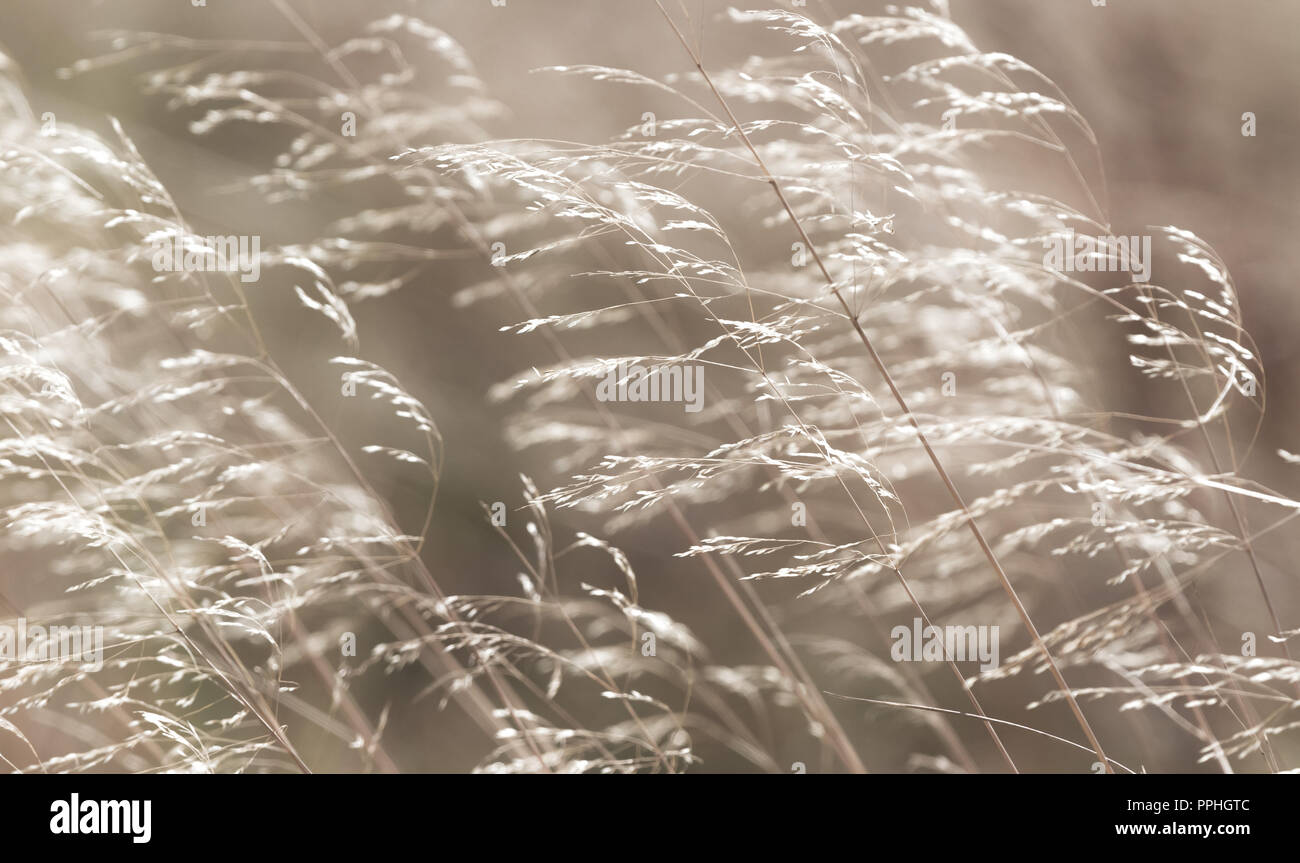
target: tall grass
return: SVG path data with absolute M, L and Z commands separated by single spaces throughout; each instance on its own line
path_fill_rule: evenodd
M 30 619 L 96 621 L 111 632 L 103 671 L 56 663 L 6 664 L 0 713 L 7 763 L 19 770 L 395 770 L 458 714 L 473 724 L 478 769 L 494 772 L 676 772 L 690 769 L 1016 771 L 1290 770 L 1300 669 L 1290 657 L 1286 596 L 1255 546 L 1300 509 L 1243 470 L 1264 413 L 1264 376 L 1225 263 L 1190 231 L 1129 225 L 1110 210 L 1097 137 L 1063 92 L 1019 59 L 978 49 L 941 4 L 841 17 L 733 10 L 709 22 L 682 6 L 661 5 L 664 44 L 680 52 L 682 72 L 662 79 L 599 65 L 552 67 L 558 88 L 585 78 L 670 107 L 604 144 L 488 136 L 502 115 L 461 45 L 418 17 L 380 16 L 353 39 L 330 44 L 285 0 L 275 3 L 296 41 L 222 41 L 120 32 L 70 75 L 144 63 L 146 89 L 192 117 L 198 136 L 246 124 L 273 150 L 267 169 L 244 180 L 270 202 L 344 200 L 352 209 L 320 232 L 266 250 L 256 296 L 233 275 L 153 270 L 149 250 L 161 236 L 201 237 L 119 127 L 111 143 L 65 126 L 48 136 L 14 89 L 5 104 L 2 200 L 11 234 L 4 264 L 4 569 L 32 573 L 12 611 Z M 527 476 L 507 521 L 484 499 L 484 517 L 516 562 L 518 592 L 468 595 L 445 590 L 430 535 L 446 453 L 432 412 L 367 355 L 354 314 L 359 303 L 391 303 L 450 274 L 458 308 L 483 307 L 535 355 L 489 393 Z M 1001 664 L 891 662 L 892 628 L 916 619 L 937 626 L 999 626 Z M 1154 236 L 1151 281 L 1049 267 L 1044 243 L 1064 234 Z M 704 407 L 601 400 L 598 384 L 625 367 L 704 367 Z M 771 51 L 715 67 L 702 48 L 705 29 L 729 28 Z M 295 301 L 332 334 L 324 351 L 290 341 L 273 311 Z M 388 459 L 424 494 L 419 508 L 395 507 L 371 476 Z M 1250 623 L 1197 590 L 1211 576 L 1249 597 Z M 361 401 L 345 435 L 331 418 Z M 689 579 L 685 600 L 655 582 Z M 1118 397 L 1136 386 L 1144 408 Z M 404 736 L 385 733 L 396 710 Z

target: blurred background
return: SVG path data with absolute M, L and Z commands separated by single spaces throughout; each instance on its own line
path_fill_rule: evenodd
M 1293 82 L 1300 79 L 1300 3 L 1271 0 L 1112 0 L 1100 8 L 1088 0 L 951 0 L 951 14 L 982 50 L 1007 52 L 1031 64 L 1058 84 L 1093 126 L 1104 160 L 1111 213 L 1132 234 L 1145 225 L 1178 225 L 1204 237 L 1226 262 L 1239 290 L 1247 329 L 1255 336 L 1267 374 L 1268 409 L 1260 442 L 1244 471 L 1293 496 L 1300 494 L 1300 469 L 1276 458 L 1277 447 L 1293 447 L 1300 416 L 1300 351 L 1293 333 L 1300 322 L 1295 283 L 1295 238 L 1300 235 L 1300 164 L 1295 157 L 1300 129 Z M 355 202 L 320 199 L 269 206 L 248 192 L 213 192 L 265 168 L 272 151 L 254 127 L 235 127 L 206 138 L 187 132 L 195 113 L 169 109 L 163 98 L 142 94 L 141 76 L 157 63 L 126 64 L 67 78 L 57 71 L 105 49 L 99 31 L 126 30 L 180 34 L 196 39 L 294 40 L 299 35 L 262 0 L 210 0 L 201 8 L 183 0 L 0 2 L 0 48 L 19 65 L 33 110 L 110 135 L 109 115 L 117 117 L 161 180 L 199 227 L 263 235 L 265 245 L 312 236 Z M 425 557 L 452 591 L 514 591 L 517 562 L 483 518 L 481 502 L 520 504 L 519 475 L 545 472 L 510 450 L 502 438 L 502 415 L 484 396 L 488 388 L 547 358 L 535 343 L 498 331 L 523 315 L 493 304 L 456 308 L 451 297 L 473 273 L 444 269 L 387 297 L 355 306 L 363 355 L 388 368 L 427 405 L 445 438 L 446 456 L 438 507 Z M 654 77 L 688 70 L 685 56 L 652 3 L 624 0 L 459 0 L 390 4 L 391 8 L 420 15 L 459 41 L 502 111 L 482 122 L 489 137 L 601 141 L 621 133 L 657 104 L 652 96 L 632 102 L 629 90 L 532 72 L 551 65 L 593 64 L 635 69 Z M 645 532 L 619 540 L 641 574 L 644 604 L 665 608 L 697 631 L 708 631 L 722 659 L 753 660 L 740 648 L 728 658 L 723 606 L 689 566 L 671 557 L 674 544 Z M 457 743 L 466 732 L 455 721 L 437 741 L 427 739 L 419 712 L 395 714 L 388 736 L 410 764 L 438 770 L 468 770 L 482 753 Z M 293 7 L 327 42 L 339 42 L 382 11 L 376 3 L 294 0 Z M 266 328 L 304 352 L 323 335 L 316 318 L 272 308 Z M 1125 347 L 1116 341 L 1114 366 L 1097 368 L 1117 409 L 1141 407 L 1146 396 L 1123 369 Z M 751 50 L 732 29 L 704 24 L 705 64 L 734 62 Z M 1264 550 L 1268 577 L 1290 585 L 1295 539 L 1274 536 Z M 408 486 L 396 471 L 383 487 L 402 513 L 416 512 L 428 488 Z M 810 2 L 807 12 L 824 20 L 872 4 Z M 1010 716 L 1024 705 L 1013 693 L 991 706 Z M 1255 113 L 1257 135 L 1241 135 L 1243 112 Z M 725 3 L 687 1 L 693 10 L 725 11 Z M 1295 590 L 1288 595 L 1283 620 L 1295 620 Z

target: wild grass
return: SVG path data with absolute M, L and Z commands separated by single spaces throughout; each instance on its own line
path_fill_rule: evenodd
M 980 51 L 940 3 L 838 18 L 738 9 L 706 22 L 684 6 L 660 5 L 665 44 L 680 52 L 682 72 L 661 79 L 598 65 L 553 67 L 557 88 L 586 78 L 669 107 L 605 144 L 489 136 L 504 109 L 487 94 L 465 47 L 413 15 L 380 16 L 354 38 L 331 45 L 286 1 L 274 2 L 297 41 L 220 41 L 122 32 L 70 75 L 144 63 L 146 90 L 192 116 L 196 136 L 244 124 L 275 150 L 268 168 L 244 181 L 272 204 L 327 196 L 366 203 L 320 232 L 266 250 L 259 294 L 277 290 L 330 328 L 329 376 L 271 329 L 237 275 L 153 271 L 149 249 L 162 236 L 201 237 L 119 127 L 112 142 L 66 127 L 48 136 L 15 89 L 6 90 L 0 194 L 9 234 L 3 265 L 3 561 L 22 578 L 25 617 L 100 622 L 110 633 L 102 671 L 52 663 L 4 665 L 0 730 L 17 741 L 0 752 L 13 770 L 406 770 L 405 754 L 461 712 L 474 726 L 477 768 L 487 772 L 677 772 L 689 770 L 1165 771 L 1203 763 L 1222 772 L 1293 769 L 1300 669 L 1290 656 L 1286 591 L 1256 547 L 1300 509 L 1245 470 L 1265 409 L 1264 373 L 1226 266 L 1207 242 L 1182 228 L 1131 226 L 1110 212 L 1098 142 L 1086 120 L 1048 78 L 1010 55 Z M 519 572 L 514 595 L 448 593 L 428 541 L 447 453 L 431 410 L 367 356 L 353 310 L 361 303 L 393 303 L 433 282 L 462 308 L 485 307 L 539 356 L 487 393 L 528 476 L 520 478 L 520 514 L 497 529 Z M 1001 627 L 1001 665 L 891 662 L 891 628 L 911 622 Z M 1115 272 L 1067 273 L 1044 264 L 1044 241 L 1065 234 L 1152 234 L 1156 252 L 1149 283 Z M 704 367 L 705 408 L 600 401 L 596 384 L 621 364 Z M 369 477 L 386 458 L 427 492 L 419 512 L 398 511 Z M 714 68 L 701 41 L 720 27 L 773 49 Z M 345 397 L 367 404 L 362 443 L 327 422 Z M 1198 589 L 1212 578 L 1249 604 L 1249 624 Z M 622 547 L 650 544 L 672 555 L 649 576 Z M 408 740 L 385 733 L 392 710 L 420 721 Z M 649 581 L 685 574 L 692 593 L 675 599 Z M 344 110 L 362 132 L 339 131 Z M 339 646 L 362 634 L 356 658 Z

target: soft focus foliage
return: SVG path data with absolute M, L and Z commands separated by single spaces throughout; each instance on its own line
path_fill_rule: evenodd
M 579 64 L 543 70 L 560 89 L 588 79 L 674 107 L 605 144 L 489 138 L 503 111 L 454 37 L 409 14 L 380 15 L 349 40 L 329 45 L 286 3 L 274 3 L 302 40 L 242 43 L 120 32 L 69 76 L 143 63 L 140 80 L 203 137 L 236 125 L 266 141 L 266 162 L 242 180 L 268 202 L 344 200 L 353 208 L 318 234 L 264 248 L 258 285 L 221 272 L 155 272 L 150 250 L 161 238 L 203 239 L 121 130 L 108 142 L 65 125 L 45 135 L 11 75 L 3 92 L 0 205 L 6 229 L 1 276 L 0 562 L 24 576 L 24 617 L 105 625 L 105 668 L 9 662 L 0 675 L 0 752 L 20 771 L 406 769 L 402 755 L 458 714 L 471 720 L 478 768 L 486 772 L 861 769 L 1088 771 L 1103 747 L 1114 771 L 1188 769 L 1187 756 L 1224 771 L 1289 769 L 1300 675 L 1253 544 L 1291 521 L 1300 504 L 1243 472 L 1265 409 L 1264 373 L 1227 268 L 1206 241 L 1179 227 L 1144 228 L 1109 210 L 1097 139 L 1065 93 L 1020 59 L 981 51 L 938 2 L 828 20 L 782 11 L 731 11 L 709 22 L 768 48 L 730 66 L 692 63 L 698 22 L 670 3 L 661 22 L 686 71 L 655 80 L 636 71 Z M 357 311 L 429 282 L 539 351 L 483 397 L 502 412 L 509 444 L 534 467 L 495 540 L 515 558 L 517 592 L 448 593 L 429 537 L 446 458 L 437 414 L 368 356 Z M 1001 665 L 891 662 L 890 629 L 913 620 L 1001 628 Z M 1152 236 L 1152 280 L 1045 266 L 1044 246 L 1068 234 Z M 596 384 L 621 364 L 704 367 L 704 408 L 600 401 Z M 654 544 L 725 616 L 689 626 L 622 549 Z M 1259 655 L 1241 651 L 1197 586 L 1211 572 L 1248 598 Z M 312 344 L 299 344 L 261 319 L 268 303 L 314 319 Z M 422 503 L 397 508 L 373 478 L 380 470 L 403 475 Z M 1121 374 L 1145 391 L 1151 413 L 1128 411 L 1112 397 Z M 343 435 L 334 420 L 349 397 L 366 418 Z M 1032 706 L 1013 721 L 988 704 Z M 1110 362 L 1111 344 L 1125 344 L 1127 371 Z M 339 133 L 341 112 L 352 114 L 358 134 Z M 394 714 L 414 744 L 387 731 Z

